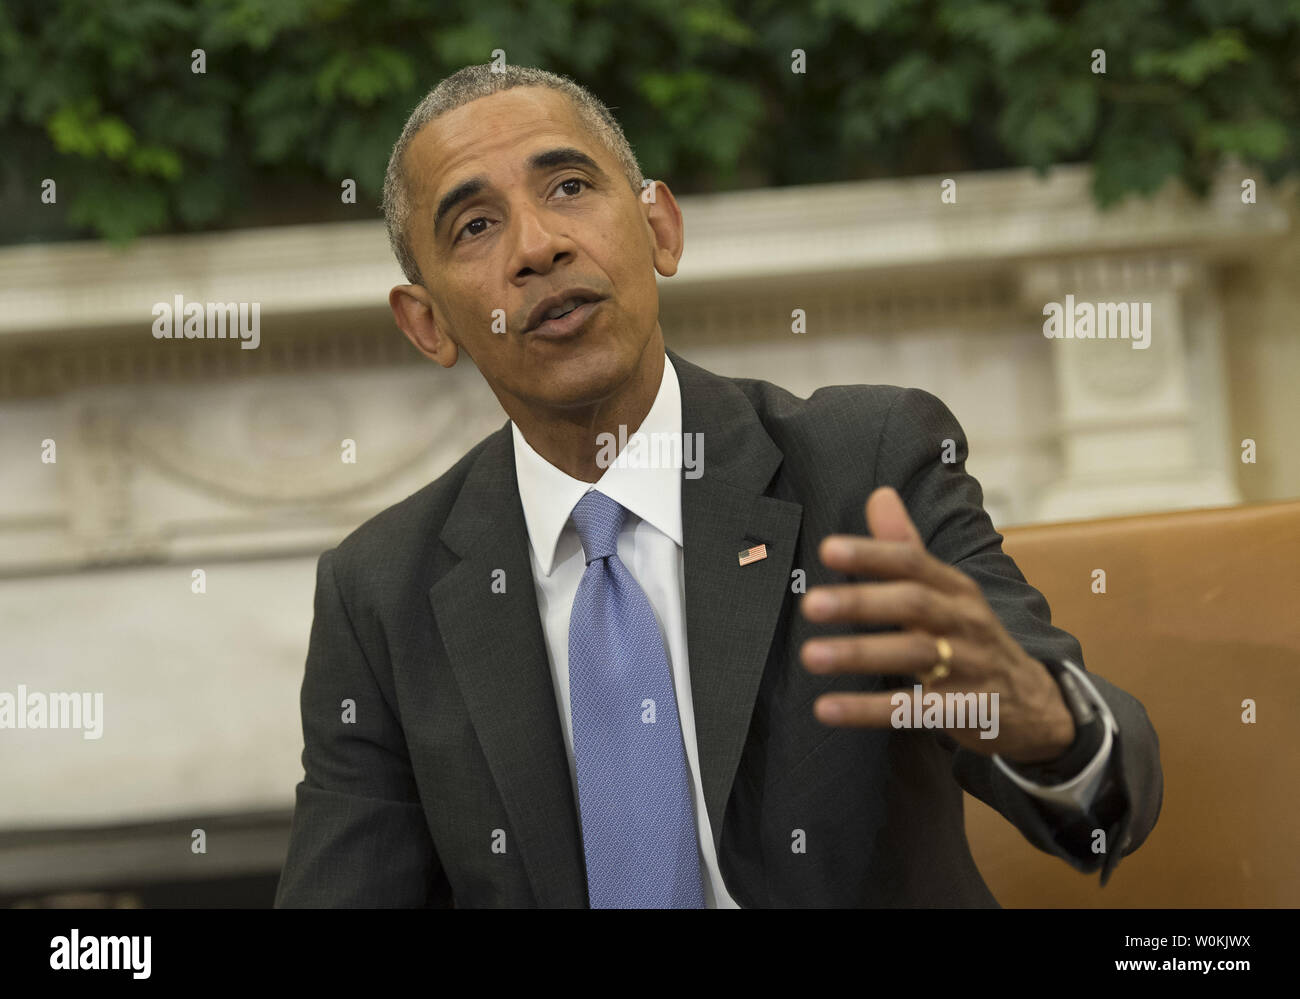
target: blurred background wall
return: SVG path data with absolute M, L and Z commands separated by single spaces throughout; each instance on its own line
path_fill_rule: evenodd
M 1300 424 L 1300 201 L 1296 191 L 1299 16 L 1264 4 L 1151 6 L 1109 3 L 818 3 L 800 15 L 766 3 L 637 4 L 617 16 L 602 4 L 455 4 L 436 18 L 407 3 L 231 3 L 199 5 L 13 4 L 0 13 L 0 136 L 8 150 L 0 196 L 0 562 L 0 691 L 102 691 L 104 732 L 0 730 L 0 904 L 269 904 L 283 854 L 302 748 L 297 699 L 311 621 L 316 557 L 368 517 L 427 484 L 506 418 L 467 358 L 449 372 L 424 360 L 394 326 L 385 295 L 401 278 L 374 207 L 388 151 L 412 105 L 443 75 L 492 55 L 573 75 L 614 107 L 647 173 L 679 193 L 688 237 L 679 275 L 661 282 L 662 325 L 670 349 L 721 374 L 768 379 L 804 396 L 822 385 L 861 382 L 920 386 L 942 397 L 963 424 L 990 512 L 999 526 L 1300 497 L 1294 435 Z M 1043 336 L 1045 305 L 1073 300 L 1151 304 L 1151 341 L 1058 341 Z M 260 303 L 261 341 L 154 339 L 154 305 L 175 300 Z

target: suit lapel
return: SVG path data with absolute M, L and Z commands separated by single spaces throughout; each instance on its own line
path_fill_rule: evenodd
M 783 456 L 760 423 L 749 400 L 734 383 L 687 362 L 669 351 L 681 387 L 683 433 L 703 434 L 702 476 L 683 479 L 682 491 L 685 594 L 688 657 L 702 781 L 716 849 L 720 852 L 723 821 L 777 622 L 791 583 L 790 571 L 802 515 L 802 505 L 763 495 Z M 767 558 L 740 567 L 739 551 L 758 544 L 767 544 Z
M 570 907 L 587 905 L 586 883 L 567 760 L 535 594 L 526 525 L 518 492 L 509 424 L 489 437 L 472 468 L 445 523 L 440 539 L 461 558 L 431 589 L 429 595 L 451 665 L 494 780 L 512 824 L 515 847 L 520 851 L 540 907 Z M 493 593 L 494 570 L 505 570 L 506 592 Z

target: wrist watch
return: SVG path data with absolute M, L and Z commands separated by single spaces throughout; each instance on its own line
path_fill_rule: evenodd
M 1031 763 L 1008 763 L 1015 770 L 1027 778 L 1043 784 L 1061 784 L 1078 775 L 1097 754 L 1104 742 L 1105 723 L 1101 714 L 1092 703 L 1070 670 L 1061 661 L 1040 660 L 1056 681 L 1065 704 L 1073 717 L 1075 728 L 1075 740 L 1060 756 L 1050 760 Z

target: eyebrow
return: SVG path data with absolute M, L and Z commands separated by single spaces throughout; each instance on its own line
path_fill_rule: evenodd
M 581 166 L 596 174 L 602 180 L 606 179 L 606 174 L 590 156 L 575 147 L 559 147 L 535 153 L 527 161 L 528 169 L 534 173 L 566 166 Z M 466 180 L 457 185 L 440 199 L 435 214 L 433 231 L 438 232 L 453 209 L 465 201 L 471 199 L 489 186 L 485 177 L 478 176 Z

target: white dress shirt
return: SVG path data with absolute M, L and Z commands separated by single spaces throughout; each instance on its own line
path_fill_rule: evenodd
M 568 641 L 571 611 L 586 564 L 580 540 L 570 517 L 574 505 L 593 488 L 629 510 L 618 540 L 618 556 L 644 592 L 655 614 L 670 664 L 690 779 L 689 784 L 698 837 L 705 904 L 710 908 L 739 908 L 722 881 L 703 792 L 694 717 L 687 646 L 680 467 L 638 467 L 616 463 L 609 466 L 595 484 L 573 478 L 540 456 L 511 422 L 517 480 L 530 542 L 530 559 L 574 795 L 578 802 L 570 701 Z M 1076 807 L 1090 798 L 1110 751 L 1113 720 L 1103 701 L 1099 706 L 1107 720 L 1105 744 L 1083 773 L 1059 787 L 1045 788 L 1026 780 L 995 759 L 1017 786 L 1055 807 Z M 658 393 L 638 432 L 681 435 L 681 402 L 678 378 L 667 355 Z

